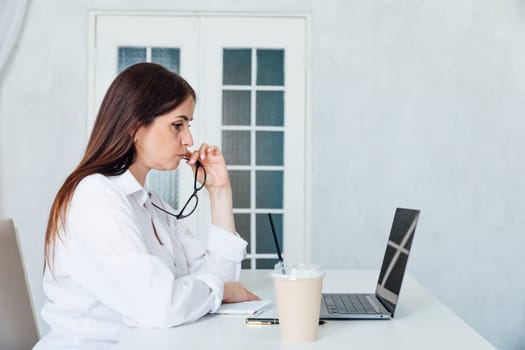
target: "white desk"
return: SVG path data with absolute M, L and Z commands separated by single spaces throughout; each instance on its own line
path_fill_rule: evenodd
M 298 344 L 280 342 L 278 326 L 246 326 L 244 316 L 225 316 L 209 315 L 194 323 L 163 330 L 137 329 L 116 346 L 115 350 L 139 350 L 173 349 L 182 348 L 195 350 L 226 349 L 343 349 L 475 349 L 477 350 L 495 348 L 479 335 L 443 304 L 430 294 L 410 276 L 405 276 L 394 320 L 338 321 L 330 321 L 320 327 L 318 340 L 312 343 Z M 328 271 L 323 287 L 323 292 L 373 292 L 377 279 L 378 272 L 373 271 Z M 241 280 L 244 285 L 264 299 L 274 300 L 273 282 L 267 278 L 268 270 L 243 271 Z M 277 311 L 273 308 L 263 313 L 261 317 L 274 317 Z

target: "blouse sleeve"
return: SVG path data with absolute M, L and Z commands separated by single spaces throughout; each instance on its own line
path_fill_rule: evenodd
M 195 239 L 191 233 L 186 227 L 186 225 L 178 224 L 176 230 L 176 235 L 183 244 L 188 261 L 188 267 L 191 273 L 208 272 L 220 277 L 223 282 L 228 281 L 238 281 L 240 276 L 241 263 L 245 256 L 247 242 L 240 237 L 239 234 L 230 232 L 214 225 L 210 225 L 207 244 L 205 247 L 199 240 Z
M 131 326 L 164 328 L 196 320 L 219 306 L 222 299 L 224 275 L 235 273 L 233 268 L 235 261 L 217 269 L 200 267 L 195 269 L 195 273 L 179 278 L 156 256 L 149 253 L 142 238 L 140 225 L 134 217 L 134 213 L 125 195 L 105 184 L 108 180 L 102 177 L 88 178 L 79 184 L 71 201 L 66 222 L 66 234 L 63 240 L 66 267 L 70 277 L 102 303 L 122 315 L 124 322 Z M 206 257 L 193 257 L 192 264 L 196 266 Z M 189 252 L 194 253 L 194 249 L 188 248 Z

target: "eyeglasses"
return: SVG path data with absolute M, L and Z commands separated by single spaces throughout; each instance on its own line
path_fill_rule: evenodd
M 178 214 L 173 214 L 158 206 L 152 202 L 152 205 L 156 208 L 178 219 L 182 219 L 187 217 L 191 215 L 196 209 L 198 204 L 198 198 L 197 193 L 205 187 L 206 181 L 206 170 L 198 160 L 196 164 L 194 179 L 194 190 Z M 200 185 L 197 180 L 199 172 L 199 169 L 201 169 L 203 174 L 203 180 Z

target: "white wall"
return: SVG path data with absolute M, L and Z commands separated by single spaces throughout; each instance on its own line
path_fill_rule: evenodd
M 58 187 L 79 160 L 86 142 L 85 120 L 87 111 L 87 10 L 92 9 L 117 9 L 291 12 L 311 13 L 312 74 L 311 79 L 312 109 L 312 196 L 313 260 L 331 268 L 378 268 L 395 206 L 417 207 L 422 210 L 408 271 L 499 349 L 525 348 L 525 278 L 525 265 L 518 255 L 525 241 L 520 229 L 525 225 L 525 143 L 520 136 L 525 134 L 525 47 L 521 44 L 525 35 L 525 5 L 518 0 L 481 1 L 455 0 L 431 1 L 416 0 L 396 1 L 369 0 L 253 1 L 187 1 L 151 0 L 147 2 L 116 0 L 104 1 L 32 0 L 21 40 L 0 84 L 0 216 L 13 216 L 20 232 L 33 295 L 38 310 L 44 301 L 40 283 L 42 266 L 43 238 L 49 207 Z
M 315 257 L 327 266 L 377 268 L 384 251 L 384 244 L 396 205 L 422 209 L 408 269 L 413 275 L 479 332 L 499 348 L 525 349 L 525 265 L 521 257 L 525 239 L 522 233 L 525 226 L 525 60 L 525 3 L 518 1 L 415 1 L 332 1 L 329 6 L 314 6 L 313 17 L 313 169 L 320 169 L 314 176 L 313 210 L 316 214 L 313 223 Z M 344 20 L 332 20 L 343 13 Z

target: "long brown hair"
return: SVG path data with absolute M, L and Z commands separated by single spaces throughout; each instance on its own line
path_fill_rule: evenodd
M 105 95 L 101 105 L 84 155 L 78 166 L 67 178 L 60 188 L 52 205 L 46 230 L 44 272 L 47 265 L 52 271 L 56 242 L 60 238 L 59 233 L 60 229 L 65 229 L 65 223 L 68 206 L 75 190 L 80 181 L 87 176 L 98 173 L 107 176 L 119 175 L 125 172 L 134 161 L 136 153 L 133 140 L 135 134 L 140 127 L 150 125 L 155 117 L 168 113 L 176 108 L 188 97 L 196 98 L 194 90 L 183 78 L 159 65 L 151 63 L 140 63 L 131 66 L 120 73 L 112 83 Z

